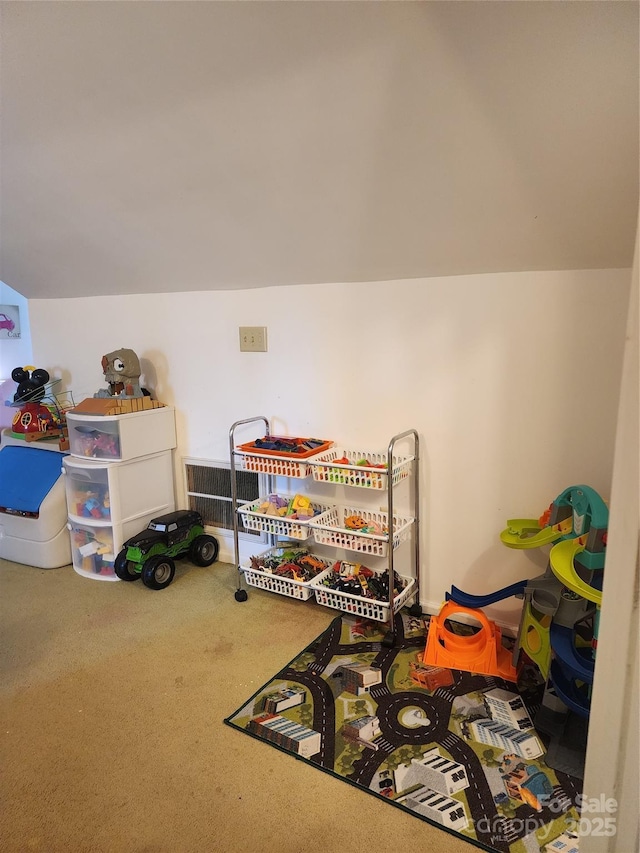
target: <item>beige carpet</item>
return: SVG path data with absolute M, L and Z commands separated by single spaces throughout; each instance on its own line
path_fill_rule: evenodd
M 0 560 L 1 632 L 1 756 L 0 849 L 5 853 L 32 851 L 83 853 L 207 853 L 211 851 L 247 851 L 251 853 L 331 853 L 339 851 L 433 851 L 469 853 L 474 847 L 224 725 L 222 721 L 329 624 L 335 613 L 312 602 L 300 602 L 252 589 L 246 603 L 235 602 L 236 570 L 225 563 L 204 570 L 180 560 L 173 585 L 161 592 L 150 591 L 141 584 L 98 582 L 78 576 L 71 567 L 46 571 Z

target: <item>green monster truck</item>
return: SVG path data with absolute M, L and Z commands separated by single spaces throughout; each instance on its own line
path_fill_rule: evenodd
M 143 583 L 148 587 L 155 590 L 163 589 L 171 583 L 175 574 L 174 558 L 187 556 L 195 565 L 205 567 L 211 565 L 217 558 L 219 550 L 219 543 L 214 537 L 204 533 L 203 520 L 198 511 L 182 510 L 169 513 L 151 520 L 148 525 L 147 529 L 127 540 L 115 559 L 114 570 L 118 578 L 125 581 L 134 581 L 142 577 Z

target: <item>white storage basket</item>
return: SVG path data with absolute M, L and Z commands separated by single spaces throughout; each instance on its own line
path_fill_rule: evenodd
M 256 442 L 246 443 L 236 447 L 236 452 L 240 456 L 242 467 L 246 470 L 264 474 L 293 478 L 305 478 L 311 475 L 310 461 L 318 455 L 327 451 L 333 445 L 333 441 L 323 441 L 319 439 L 302 439 L 291 438 L 290 442 L 313 442 L 318 446 L 313 450 L 307 450 L 299 454 L 288 453 L 280 453 L 274 450 L 262 450 L 254 446 Z M 269 438 L 276 439 L 275 435 Z
M 344 528 L 344 520 L 351 515 L 361 516 L 366 522 L 378 524 L 385 529 L 388 525 L 388 513 L 349 507 L 333 507 L 308 522 L 316 543 L 349 550 L 364 554 L 385 557 L 388 552 L 389 534 L 364 533 Z M 411 517 L 395 515 L 393 526 L 393 549 L 407 538 L 410 526 L 415 520 Z
M 393 464 L 390 472 L 387 466 L 387 454 L 356 449 L 344 448 L 333 448 L 316 457 L 310 462 L 313 479 L 320 482 L 377 490 L 387 490 L 390 475 L 393 487 L 411 474 L 411 464 L 414 460 L 415 456 L 393 456 Z M 346 458 L 352 461 L 348 464 L 339 463 L 335 461 Z M 360 460 L 367 460 L 371 465 L 355 464 Z
M 305 540 L 311 536 L 310 523 L 311 519 L 307 520 L 293 519 L 285 516 L 267 515 L 258 511 L 259 507 L 267 500 L 263 497 L 255 501 L 248 502 L 240 505 L 237 511 L 241 515 L 243 524 L 246 529 L 278 536 L 282 536 L 300 540 Z M 331 508 L 329 505 L 317 503 L 311 498 L 311 506 L 316 513 L 323 514 Z
M 389 603 L 335 590 L 323 585 L 322 580 L 329 573 L 324 573 L 311 581 L 311 585 L 315 592 L 316 600 L 318 604 L 335 609 L 354 614 L 360 617 L 381 622 L 388 622 L 390 610 Z M 401 579 L 406 584 L 403 589 L 393 600 L 393 612 L 396 613 L 408 600 L 412 595 L 415 585 L 415 579 Z
M 314 554 L 315 559 L 320 559 L 326 566 L 325 570 L 309 581 L 303 582 L 274 574 L 247 566 L 241 566 L 240 569 L 244 574 L 247 585 L 300 600 L 309 600 L 314 594 L 313 583 L 320 581 L 331 573 L 331 562 Z M 286 549 L 281 547 L 274 547 L 265 552 L 262 556 L 281 554 Z
M 298 460 L 269 455 L 271 456 L 264 455 L 244 453 L 240 455 L 241 463 L 244 470 L 265 474 L 301 479 L 309 477 L 311 473 L 311 468 L 307 460 Z

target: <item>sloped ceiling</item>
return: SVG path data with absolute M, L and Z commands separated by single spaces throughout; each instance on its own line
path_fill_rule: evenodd
M 638 207 L 638 6 L 637 2 L 6 2 L 2 4 L 2 154 L 0 279 L 29 298 L 245 288 L 282 284 L 361 281 L 499 271 L 624 267 L 631 266 Z

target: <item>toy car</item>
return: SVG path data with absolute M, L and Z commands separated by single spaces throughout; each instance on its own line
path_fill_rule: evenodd
M 5 329 L 11 332 L 15 327 L 15 322 L 4 313 L 0 313 L 0 329 Z
M 127 581 L 134 581 L 142 577 L 143 583 L 148 587 L 155 590 L 163 589 L 171 583 L 175 574 L 174 558 L 186 556 L 196 565 L 204 567 L 211 565 L 217 558 L 219 550 L 219 543 L 214 537 L 204 533 L 203 521 L 199 512 L 188 510 L 180 510 L 157 517 L 149 522 L 147 529 L 127 540 L 115 559 L 114 570 L 118 578 Z

